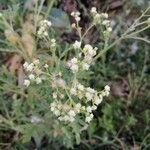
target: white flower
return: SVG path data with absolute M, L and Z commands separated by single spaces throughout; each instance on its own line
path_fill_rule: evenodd
M 83 49 L 85 51 L 89 50 L 92 51 L 93 49 L 93 48 L 90 44 L 86 44 Z
M 41 78 L 37 77 L 36 80 L 36 84 L 40 84 L 42 82 Z
M 84 111 L 85 110 L 85 106 L 82 106 L 81 109 L 82 110 Z
M 74 22 L 71 26 L 73 27 L 71 28 L 75 28 L 76 26 L 76 24 Z
M 56 46 L 56 40 L 55 39 L 51 39 L 51 46 L 54 47 Z
M 88 115 L 85 119 L 85 121 L 89 123 L 91 120 L 91 119 Z
M 93 105 L 92 108 L 92 110 L 96 110 L 97 108 L 97 106 Z
M 103 98 L 100 94 L 99 98 L 97 95 L 94 99 L 94 104 L 98 105 L 102 102 Z
M 63 117 L 64 122 L 65 121 L 71 120 L 70 119 L 70 117 L 66 115 Z
M 52 112 L 55 110 L 55 107 L 52 107 L 50 108 Z
M 73 110 L 71 110 L 68 112 L 69 116 L 74 117 L 75 117 L 76 114 L 75 113 Z
M 35 59 L 33 62 L 33 64 L 38 65 L 40 63 L 39 59 Z
M 30 84 L 30 81 L 26 79 L 24 80 L 24 84 L 27 88 Z
M 57 106 L 56 102 L 53 102 L 53 104 L 52 102 L 50 106 L 52 107 L 56 107 Z
M 84 86 L 80 84 L 77 85 L 78 90 L 83 91 L 84 90 Z
M 44 67 L 45 68 L 47 69 L 49 67 L 48 64 L 45 64 Z
M 101 23 L 104 25 L 109 25 L 110 23 L 110 21 L 109 20 L 105 20 Z
M 48 36 L 48 32 L 46 31 L 44 31 L 43 34 L 44 36 Z
M 55 91 L 52 95 L 55 100 L 57 97 L 57 93 Z
M 80 21 L 81 18 L 78 16 L 80 16 L 80 12 L 73 12 L 72 11 L 71 16 L 73 16 L 77 22 Z
M 108 32 L 112 32 L 112 28 L 110 27 L 108 27 L 107 30 Z
M 76 118 L 70 117 L 69 120 L 71 122 L 73 122 L 75 119 Z
M 107 85 L 103 88 L 107 91 L 110 91 L 110 86 Z
M 71 12 L 71 16 L 75 16 L 75 12 Z
M 93 96 L 94 95 L 88 92 L 87 91 L 85 95 L 88 101 L 92 100 Z
M 79 103 L 78 102 L 75 106 L 75 108 L 80 109 L 81 108 L 81 104 Z
M 73 63 L 77 63 L 78 61 L 78 59 L 74 57 L 74 58 L 71 59 L 72 64 Z
M 90 65 L 87 63 L 83 62 L 82 65 L 83 70 L 89 70 Z
M 93 118 L 93 114 L 88 114 L 90 115 L 86 116 L 85 121 L 89 123 Z
M 76 89 L 75 88 L 71 88 L 70 91 L 70 92 L 72 95 L 76 95 L 77 93 Z
M 96 14 L 97 12 L 97 11 L 96 7 L 92 7 L 90 11 L 92 14 Z
M 26 69 L 28 71 L 32 71 L 33 69 L 34 64 L 32 63 L 28 65 Z
M 78 71 L 78 65 L 72 65 L 70 68 L 72 71 L 74 73 Z
M 60 111 L 58 110 L 54 110 L 54 114 L 57 116 L 61 115 L 60 114 Z
M 27 69 L 28 65 L 29 65 L 28 62 L 25 62 L 23 65 L 24 69 Z
M 78 66 L 77 62 L 78 64 L 78 59 L 74 57 L 75 58 L 73 58 L 67 62 L 67 64 L 70 69 L 70 71 L 71 69 L 73 73 L 74 73 L 78 71 Z
M 108 18 L 108 14 L 106 13 L 102 13 L 101 15 L 105 18 L 107 19 Z
M 79 49 L 81 46 L 81 42 L 76 40 L 74 44 L 73 45 L 74 49 Z
M 31 116 L 31 121 L 30 119 L 31 123 L 36 123 L 34 124 L 39 123 L 43 120 L 37 116 Z
M 55 39 L 51 39 L 51 42 L 54 43 L 57 41 Z
M 75 19 L 77 22 L 81 20 L 82 19 L 78 16 L 76 17 L 75 18 Z
M 57 78 L 59 79 L 56 79 L 57 86 L 60 87 L 64 88 L 66 85 L 65 79 L 64 81 L 62 78 Z
M 92 112 L 92 110 L 91 106 L 89 106 L 86 108 L 87 112 L 90 112 L 88 113 Z
M 49 21 L 48 20 L 47 24 L 49 27 L 52 26 L 52 23 Z
M 28 76 L 30 80 L 34 80 L 35 78 L 36 77 L 32 74 L 31 74 Z
M 88 91 L 86 92 L 93 93 L 93 94 L 97 92 L 93 89 L 89 87 L 85 89 Z
M 63 121 L 63 117 L 62 118 L 61 116 L 57 118 L 61 121 Z

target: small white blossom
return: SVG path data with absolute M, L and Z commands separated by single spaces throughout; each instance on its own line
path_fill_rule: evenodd
M 92 108 L 92 110 L 96 110 L 97 108 L 97 106 L 93 105 Z
M 87 63 L 83 62 L 82 65 L 83 70 L 89 70 L 90 65 Z
M 110 91 L 110 86 L 107 85 L 103 88 L 107 91 Z
M 26 70 L 31 72 L 33 69 L 34 64 L 33 63 L 29 64 L 26 68 Z
M 32 123 L 36 124 L 42 122 L 42 119 L 37 116 L 31 116 L 31 121 L 30 119 L 31 123 Z
M 74 106 L 78 109 L 82 108 L 81 107 L 81 104 L 79 103 L 78 103 Z
M 24 84 L 27 88 L 30 84 L 30 81 L 26 79 L 24 80 Z
M 34 63 L 32 64 L 39 65 L 40 62 L 39 59 L 36 59 L 32 62 Z
M 108 27 L 107 30 L 108 32 L 112 32 L 112 28 L 110 27 Z
M 55 91 L 52 95 L 54 99 L 57 99 L 57 93 Z
M 31 74 L 28 76 L 30 80 L 34 80 L 35 78 L 36 77 L 32 74 Z
M 91 106 L 89 106 L 86 108 L 87 112 L 91 113 L 92 111 L 92 110 Z
M 73 45 L 74 49 L 79 49 L 81 46 L 81 42 L 76 40 L 74 44 Z
M 27 68 L 29 64 L 30 63 L 26 62 L 23 64 L 24 69 L 28 69 Z
M 75 119 L 76 118 L 70 117 L 69 120 L 71 122 L 73 122 Z
M 45 68 L 47 69 L 49 67 L 48 64 L 45 64 L 44 67 Z
M 54 114 L 57 116 L 61 115 L 60 114 L 60 111 L 58 110 L 54 110 Z
M 92 100 L 93 96 L 94 95 L 88 92 L 87 91 L 85 95 L 88 101 Z
M 71 110 L 68 112 L 69 116 L 74 117 L 75 117 L 76 114 L 75 113 L 73 110 Z
M 76 26 L 76 24 L 74 22 L 71 26 L 73 27 L 71 28 L 75 28 Z
M 42 82 L 41 78 L 37 77 L 36 80 L 36 84 L 40 84 Z
M 96 7 L 92 7 L 90 11 L 92 14 L 96 14 L 97 12 L 97 11 Z
M 56 46 L 56 40 L 55 39 L 51 39 L 51 46 L 54 47 Z
M 84 86 L 80 84 L 77 85 L 78 90 L 83 91 L 84 90 Z
M 70 92 L 72 95 L 76 95 L 77 93 L 76 89 L 75 88 L 71 88 L 70 91 Z
M 99 98 L 97 95 L 94 99 L 94 104 L 98 105 L 102 102 L 103 98 L 100 94 Z
M 73 12 L 72 11 L 71 16 L 73 16 L 77 22 L 80 21 L 81 18 L 78 16 L 80 16 L 80 12 Z

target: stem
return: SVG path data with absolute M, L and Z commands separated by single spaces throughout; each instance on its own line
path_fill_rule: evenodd
M 126 36 L 125 39 L 131 39 L 140 40 L 145 42 L 149 44 L 150 44 L 150 41 L 147 39 L 140 37 L 134 37 Z
M 49 0 L 48 8 L 46 14 L 45 15 L 45 19 L 48 18 L 50 12 L 55 1 L 56 0 Z
M 83 39 L 89 31 L 94 25 L 93 24 L 90 26 L 89 27 L 86 31 L 81 38 L 81 42 Z

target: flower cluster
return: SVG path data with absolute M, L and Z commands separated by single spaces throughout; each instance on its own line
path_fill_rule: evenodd
M 26 62 L 23 64 L 23 66 L 25 70 L 28 74 L 28 75 L 24 81 L 24 85 L 28 87 L 30 85 L 31 81 L 37 83 L 35 84 L 40 84 L 42 81 L 42 75 L 41 77 L 42 72 L 40 68 L 39 67 L 39 63 L 40 63 L 38 59 L 37 59 L 32 62 L 34 63 L 30 63 Z
M 56 40 L 55 39 L 51 39 L 50 41 L 51 43 L 51 47 L 55 47 L 56 45 Z
M 96 54 L 96 52 L 98 48 L 97 47 L 93 48 L 91 45 L 87 44 L 84 46 L 82 53 L 83 51 L 84 55 L 84 60 L 83 61 L 89 64 L 92 62 L 93 58 Z
M 78 59 L 74 57 L 75 58 L 73 58 L 67 62 L 67 65 L 72 72 L 75 73 L 77 72 L 79 67 L 78 64 Z
M 68 68 L 74 73 L 78 72 L 79 68 L 79 67 L 83 70 L 88 70 L 90 66 L 90 65 L 92 62 L 93 58 L 96 54 L 97 48 L 95 47 L 94 49 L 91 45 L 87 44 L 86 44 L 82 50 L 82 51 L 79 55 L 79 59 L 75 57 L 68 61 L 67 64 Z M 74 43 L 74 47 L 76 48 L 80 48 L 81 43 L 77 41 Z M 83 60 L 82 57 L 82 53 L 83 55 Z
M 72 11 L 71 16 L 73 16 L 77 22 L 79 22 L 81 18 L 80 17 L 80 12 L 76 11 L 78 12 L 73 12 Z
M 108 19 L 108 14 L 106 13 L 99 13 L 101 14 L 98 13 L 96 8 L 94 7 L 91 8 L 91 13 L 93 17 L 94 21 L 93 19 L 94 24 L 101 24 L 105 26 L 103 27 L 105 27 L 107 32 L 111 32 L 112 30 L 111 26 L 110 25 L 110 21 Z
M 53 113 L 57 118 L 58 116 L 58 120 L 68 122 L 72 122 L 74 121 L 77 114 L 80 113 L 80 109 L 78 108 L 82 105 L 80 104 L 76 104 L 75 107 L 73 107 L 67 104 L 62 104 L 61 102 L 57 102 L 53 101 L 55 102 L 51 103 L 50 108 Z
M 81 46 L 81 42 L 76 40 L 74 44 L 73 45 L 74 50 L 75 49 L 79 49 Z
M 89 123 L 93 118 L 94 115 L 93 115 L 92 111 L 96 110 L 98 106 L 102 101 L 103 100 L 103 96 L 108 96 L 110 89 L 108 85 L 107 85 L 103 91 L 99 92 L 89 87 L 85 87 L 81 84 L 78 82 L 74 82 L 69 92 L 70 96 L 74 98 L 75 99 L 79 99 L 82 104 L 73 102 L 73 104 L 70 104 L 70 105 L 66 103 L 63 104 L 61 100 L 60 102 L 60 98 L 58 98 L 57 93 L 53 93 L 53 97 L 55 100 L 52 104 L 51 102 L 50 108 L 53 113 L 58 119 L 59 121 L 72 122 L 74 121 L 76 116 L 78 116 L 79 119 L 79 114 L 83 114 L 84 117 L 85 115 L 85 122 Z
M 40 38 L 47 37 L 48 35 L 48 27 L 51 27 L 52 23 L 50 21 L 46 20 L 42 20 L 40 23 L 40 25 L 39 29 L 37 33 Z
M 51 91 L 51 97 L 53 101 L 50 105 L 50 109 L 54 116 L 60 121 L 65 123 L 69 123 L 80 120 L 79 119 L 83 120 L 86 124 L 90 122 L 94 117 L 93 112 L 97 109 L 98 105 L 102 102 L 104 96 L 108 96 L 110 92 L 110 86 L 105 86 L 104 90 L 98 91 L 90 87 L 86 87 L 78 81 L 78 72 L 85 70 L 89 70 L 89 68 L 92 63 L 97 52 L 98 47 L 93 47 L 89 44 L 82 45 L 82 39 L 79 41 L 75 41 L 72 47 L 79 52 L 76 56 L 68 60 L 66 64 L 73 74 L 75 78 L 67 83 L 68 80 L 62 76 L 62 72 L 56 72 L 61 70 L 53 70 L 51 74 L 46 72 L 45 75 L 43 71 L 50 71 L 46 68 L 50 67 L 46 64 L 44 66 L 44 70 L 41 67 L 39 60 L 35 60 L 31 63 L 25 62 L 23 66 L 28 75 L 24 81 L 24 86 L 30 86 L 31 81 L 37 84 L 41 83 L 43 79 L 43 74 L 45 79 L 50 81 Z M 95 23 L 100 23 L 105 26 L 110 33 L 109 27 L 110 23 L 108 19 L 108 15 L 106 13 L 98 14 L 96 8 L 92 8 L 91 12 L 93 16 Z M 48 36 L 47 28 L 51 26 L 51 22 L 45 20 L 40 23 L 40 27 L 37 34 L 41 37 L 45 37 Z M 80 34 L 81 29 L 78 24 L 80 20 L 80 12 L 72 12 L 71 14 L 75 19 L 77 23 L 77 28 L 75 24 L 74 25 Z M 56 40 L 51 38 L 50 43 L 50 47 L 56 47 Z M 40 122 L 36 117 L 32 117 L 32 122 Z

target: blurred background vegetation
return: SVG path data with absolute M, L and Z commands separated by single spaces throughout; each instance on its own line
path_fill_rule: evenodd
M 88 129 L 87 132 L 84 132 L 81 144 L 77 145 L 74 145 L 74 149 L 91 150 L 95 149 L 108 150 L 116 149 L 127 150 L 150 150 L 150 76 L 149 55 L 150 43 L 134 39 L 127 39 L 118 44 L 106 53 L 104 57 L 96 62 L 97 64 L 92 69 L 93 73 L 89 78 L 91 85 L 100 88 L 108 83 L 111 87 L 111 94 L 106 102 L 103 103 L 95 113 L 95 117 Z M 146 9 L 150 4 L 149 0 L 45 0 L 44 7 L 53 7 L 58 9 L 53 11 L 53 15 L 57 15 L 60 20 L 54 20 L 57 29 L 63 28 L 67 26 L 67 28 L 58 33 L 61 38 L 62 48 L 64 43 L 71 43 L 79 38 L 73 30 L 71 33 L 69 26 L 73 22 L 72 18 L 66 21 L 64 15 L 69 16 L 72 11 L 80 11 L 82 16 L 81 25 L 85 29 L 88 25 L 90 20 L 88 10 L 92 7 L 96 7 L 100 11 L 108 12 L 111 17 L 113 29 L 113 39 L 117 38 L 127 27 L 131 25 L 134 20 L 141 15 L 142 11 Z M 9 74 L 11 66 L 7 64 L 13 56 L 13 50 L 10 51 L 5 45 L 4 41 L 0 40 L 0 64 L 1 68 L 0 75 L 0 84 L 3 85 L 3 91 L 0 86 L 0 118 L 4 115 L 9 116 L 14 106 L 16 110 L 23 106 L 18 102 L 13 102 L 11 91 L 9 89 L 10 84 L 15 84 L 14 78 Z M 38 142 L 31 138 L 31 141 L 22 143 L 19 133 L 17 133 L 8 127 L 3 125 L 0 119 L 0 149 L 14 149 L 18 150 L 29 149 L 35 149 Z M 10 18 L 11 17 L 15 16 L 15 21 L 19 23 L 23 19 L 23 13 L 25 13 L 26 9 L 32 9 L 32 3 L 36 0 L 0 0 L 0 10 L 12 11 Z M 51 140 L 45 136 L 41 140 L 39 149 L 43 150 L 52 149 L 67 149 L 56 141 L 51 142 Z M 91 30 L 85 38 L 85 41 L 96 45 L 100 44 L 101 40 L 96 30 Z M 150 35 L 150 31 L 147 30 L 139 35 L 148 39 Z M 0 29 L 0 39 L 4 39 L 4 35 L 2 29 Z M 5 64 L 8 68 L 8 71 L 4 66 Z

